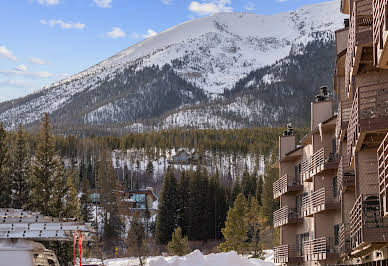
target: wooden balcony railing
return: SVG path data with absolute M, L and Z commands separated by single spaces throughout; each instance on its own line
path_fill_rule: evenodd
M 388 197 L 387 193 L 388 187 L 388 133 L 386 136 L 379 147 L 377 152 L 378 158 L 378 167 L 379 185 L 380 207 L 382 216 L 387 216 L 388 214 L 388 203 L 387 205 Z
M 332 169 L 337 167 L 336 163 L 338 163 L 337 159 L 335 156 L 335 152 L 333 149 L 332 141 L 330 141 L 311 156 L 302 162 L 301 167 L 301 171 L 302 181 L 312 181 L 312 177 L 317 174 L 327 169 Z
M 287 174 L 285 174 L 273 183 L 273 193 L 274 199 L 275 199 L 288 192 L 294 191 L 298 191 L 303 190 L 303 186 L 300 181 L 300 177 L 296 178 L 291 176 Z
M 369 194 L 367 195 L 360 195 L 354 205 L 350 213 L 350 221 L 351 229 L 350 234 L 351 247 L 354 251 L 354 249 L 360 249 L 368 244 L 388 242 L 388 224 L 381 215 L 378 194 Z
M 278 264 L 283 263 L 293 263 L 302 262 L 302 252 L 297 250 L 296 245 L 283 245 L 274 248 L 274 262 Z
M 325 237 L 321 237 L 316 239 L 304 241 L 303 244 L 303 251 L 304 261 L 314 261 L 325 260 L 329 258 L 334 258 L 338 257 L 338 252 L 335 248 L 333 241 L 330 241 L 329 238 Z
M 353 99 L 351 115 L 347 131 L 347 154 L 349 162 L 351 163 L 355 151 L 360 149 L 362 142 L 358 142 L 359 139 L 364 139 L 361 135 L 365 136 L 366 133 L 379 131 L 388 129 L 388 83 L 382 83 L 359 87 L 355 91 Z
M 387 8 L 388 0 L 374 0 L 373 3 L 373 44 L 374 64 L 379 67 L 387 67 L 388 63 L 381 60 L 387 49 L 386 43 L 387 39 L 387 35 L 385 34 L 387 30 L 386 12 Z
M 351 87 L 353 75 L 357 73 L 362 50 L 357 48 L 372 45 L 373 34 L 372 31 L 373 17 L 373 13 L 372 0 L 354 0 L 353 5 L 350 21 L 349 34 L 348 40 L 347 51 L 345 62 L 345 89 L 349 97 L 351 97 Z
M 350 225 L 348 224 L 342 223 L 341 225 L 340 223 L 339 234 L 339 255 L 342 257 L 351 252 L 350 235 Z
M 340 101 L 338 107 L 338 113 L 336 123 L 336 131 L 335 131 L 337 142 L 337 151 L 341 141 L 343 140 L 346 134 L 346 129 L 347 129 L 351 114 L 352 106 L 352 102 L 348 100 L 346 101 Z
M 354 171 L 349 167 L 347 157 L 346 155 L 342 155 L 338 168 L 337 175 L 337 182 L 338 192 L 345 191 L 350 187 L 354 187 L 355 183 L 355 178 Z
M 288 208 L 288 206 L 285 206 L 273 212 L 273 219 L 274 227 L 278 227 L 287 224 L 295 223 L 303 221 L 303 220 L 300 209 L 299 211 L 295 208 Z
M 322 188 L 320 189 L 315 191 L 303 197 L 302 202 L 302 208 L 303 216 L 307 217 L 319 212 L 325 211 L 326 210 L 337 209 L 339 206 L 339 201 L 337 197 L 336 192 L 331 188 Z

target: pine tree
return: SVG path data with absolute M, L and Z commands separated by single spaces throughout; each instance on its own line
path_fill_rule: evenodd
M 209 205 L 208 180 L 207 172 L 199 167 L 198 168 L 191 179 L 190 186 L 190 195 L 189 202 L 190 218 L 188 236 L 190 240 L 207 240 L 209 237 L 209 218 L 214 223 L 213 217 L 209 217 Z
M 241 193 L 241 188 L 240 184 L 239 179 L 238 179 L 234 181 L 232 188 L 231 199 L 230 206 L 232 206 L 236 199 L 239 193 Z
M 80 209 L 81 219 L 85 222 L 89 222 L 93 219 L 92 208 L 92 204 L 90 198 L 90 187 L 89 183 L 88 178 L 84 177 L 82 181 L 81 186 L 81 194 L 82 192 L 80 199 Z
M 158 243 L 163 244 L 167 244 L 170 240 L 173 232 L 177 225 L 178 206 L 178 202 L 177 183 L 172 169 L 170 167 L 164 177 L 162 190 L 160 195 L 156 225 L 155 233 L 156 237 Z
M 48 114 L 45 113 L 43 122 L 41 123 L 41 127 L 39 132 L 37 148 L 35 152 L 35 159 L 32 166 L 32 187 L 31 194 L 32 204 L 31 208 L 36 211 L 40 211 L 47 215 L 53 215 L 50 211 L 49 204 L 52 203 L 52 197 L 55 195 L 54 190 L 58 182 L 63 182 L 63 169 L 60 164 L 55 149 L 55 140 L 51 130 Z M 61 180 L 57 180 L 58 177 Z
M 171 241 L 168 244 L 168 250 L 171 255 L 182 256 L 187 255 L 190 251 L 189 243 L 188 241 L 188 237 L 186 236 L 182 237 L 182 231 L 181 227 L 179 227 L 172 233 L 172 237 Z
M 134 215 L 131 220 L 130 229 L 128 233 L 127 241 L 127 245 L 129 253 L 139 258 L 139 262 L 141 266 L 145 265 L 144 264 L 144 260 L 143 256 L 145 255 L 145 251 L 144 242 L 146 237 L 145 230 L 143 223 L 139 219 L 138 215 Z
M 256 178 L 255 176 L 250 174 L 246 169 L 243 174 L 241 186 L 241 190 L 245 197 L 248 198 L 248 196 L 257 194 L 256 193 Z
M 263 184 L 263 178 L 260 176 L 259 176 L 257 184 L 256 193 L 256 198 L 258 202 L 258 203 L 261 207 L 262 204 L 262 202 L 261 198 L 262 200 Z
M 81 208 L 80 200 L 78 197 L 78 193 L 73 181 L 76 176 L 80 175 L 75 171 L 70 175 L 69 175 L 66 181 L 66 193 L 64 197 L 65 206 L 64 211 L 64 216 L 67 217 L 77 218 L 77 219 L 81 218 L 81 212 L 80 208 Z
M 112 163 L 110 159 L 110 151 L 104 151 L 101 155 L 98 164 L 98 168 L 97 187 L 100 192 L 100 205 L 103 211 L 103 235 L 104 247 L 107 248 L 112 247 L 118 244 L 120 240 L 122 231 L 124 226 L 120 216 L 121 206 L 121 199 L 119 198 L 118 191 L 120 191 L 120 186 L 118 181 L 115 176 L 113 167 Z
M 31 165 L 31 159 L 30 155 L 28 151 L 24 133 L 21 123 L 16 134 L 16 138 L 13 151 L 12 152 L 12 162 L 11 181 L 10 179 L 12 194 L 12 204 L 13 208 L 22 209 L 27 209 L 29 205 L 30 201 L 31 179 L 30 171 Z
M 149 160 L 146 167 L 146 172 L 147 174 L 152 176 L 154 172 L 154 169 L 152 160 Z
M 9 177 L 10 167 L 9 150 L 9 146 L 7 140 L 7 133 L 3 127 L 3 125 L 0 121 L 0 207 L 5 208 L 10 207 L 11 200 L 10 189 L 9 190 L 10 182 Z
M 245 220 L 245 215 L 247 211 L 247 203 L 244 196 L 241 192 L 237 197 L 234 203 L 234 206 L 230 208 L 227 215 L 227 219 L 225 223 L 225 228 L 221 229 L 225 239 L 225 242 L 221 243 L 218 248 L 221 251 L 227 252 L 233 250 L 234 250 L 240 254 L 245 254 L 248 250 L 248 237 L 249 227 Z
M 190 213 L 189 205 L 190 183 L 190 174 L 185 172 L 182 172 L 178 186 L 179 205 L 178 212 L 178 222 L 177 220 L 178 225 L 181 229 L 183 234 L 186 235 L 188 234 L 189 225 Z
M 277 209 L 278 205 L 278 201 L 275 201 L 273 197 L 273 182 L 277 179 L 278 175 L 278 171 L 275 170 L 277 169 L 272 169 L 269 165 L 266 170 L 266 174 L 263 186 L 263 191 L 261 196 L 262 208 L 262 214 L 265 219 L 266 219 L 267 225 L 268 225 L 272 227 L 273 223 L 273 212 Z
M 248 210 L 245 216 L 245 222 L 248 224 L 249 228 L 248 237 L 249 235 L 249 250 L 253 252 L 253 257 L 257 258 L 261 257 L 261 252 L 262 252 L 260 240 L 260 207 L 258 203 L 258 202 L 254 196 L 250 196 L 249 199 L 249 205 Z

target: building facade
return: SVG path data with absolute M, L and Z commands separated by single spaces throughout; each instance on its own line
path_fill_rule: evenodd
M 279 139 L 279 161 L 273 166 L 279 168 L 280 177 L 274 184 L 274 198 L 280 198 L 280 209 L 274 212 L 274 227 L 280 227 L 280 236 L 281 246 L 275 248 L 275 263 L 287 265 L 388 265 L 388 134 L 388 17 L 387 0 L 342 0 L 339 8 L 343 14 L 349 14 L 349 20 L 345 20 L 344 27 L 336 32 L 336 61 L 334 83 L 337 107 L 323 94 L 311 103 L 311 131 L 300 140 L 300 145 L 296 146 L 295 136 L 286 132 Z

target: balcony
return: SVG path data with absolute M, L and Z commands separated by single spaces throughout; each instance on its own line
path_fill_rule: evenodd
M 360 87 L 357 88 L 353 99 L 351 115 L 347 131 L 347 154 L 350 165 L 352 165 L 352 160 L 355 152 L 360 150 L 362 145 L 366 143 L 372 144 L 376 146 L 381 143 L 382 140 L 388 127 L 388 83 L 381 83 Z M 375 134 L 370 138 L 365 138 L 368 133 Z
M 353 170 L 348 166 L 348 162 L 347 157 L 346 155 L 343 155 L 340 160 L 337 173 L 337 180 L 338 192 L 344 191 L 342 192 L 346 192 L 349 188 L 353 188 L 355 184 L 355 175 Z
M 384 216 L 388 216 L 388 203 L 387 205 L 388 199 L 387 191 L 388 187 L 388 133 L 386 136 L 379 147 L 377 152 L 378 156 L 378 166 L 379 186 L 379 190 L 381 213 Z
M 353 251 L 352 254 L 356 254 L 360 251 L 364 251 L 368 248 L 374 246 L 371 244 L 378 244 L 383 243 L 388 241 L 388 224 L 382 216 L 381 217 L 379 199 L 377 194 L 371 194 L 367 195 L 360 195 L 354 205 L 350 213 L 350 217 L 351 233 L 350 237 L 351 247 Z
M 305 196 L 302 200 L 302 211 L 304 217 L 310 217 L 314 214 L 328 210 L 338 209 L 340 206 L 339 201 L 336 196 L 334 190 L 331 188 L 322 188 L 315 191 Z
M 338 162 L 335 156 L 335 152 L 333 151 L 332 142 L 330 142 L 311 156 L 302 162 L 301 167 L 301 171 L 302 181 L 308 182 L 312 182 L 312 177 L 328 169 L 333 169 L 337 168 Z
M 350 226 L 351 225 L 347 224 L 342 223 L 344 224 L 340 224 L 339 233 L 339 253 L 340 257 L 342 257 L 348 254 L 350 254 L 351 250 L 350 237 Z
M 388 37 L 386 16 L 387 0 L 374 0 L 373 3 L 373 49 L 374 63 L 377 67 L 384 68 L 388 68 L 388 54 L 387 39 Z
M 372 46 L 373 34 L 372 28 L 373 22 L 373 15 L 372 0 L 355 0 L 353 3 L 353 8 L 351 13 L 350 22 L 348 42 L 347 47 L 347 51 L 345 63 L 345 89 L 349 97 L 353 96 L 352 95 L 352 88 L 353 76 L 357 74 L 360 64 L 363 60 L 369 62 L 368 57 L 366 58 L 362 56 L 364 48 Z
M 282 245 L 284 246 L 279 246 L 274 248 L 274 263 L 278 264 L 283 263 L 301 263 L 302 261 L 302 256 L 301 251 L 297 250 L 295 245 Z
M 340 101 L 338 107 L 338 113 L 336 123 L 336 129 L 335 133 L 337 141 L 337 149 L 338 149 L 340 142 L 344 140 L 344 138 L 346 135 L 346 129 L 347 129 L 350 118 L 352 107 L 352 102 L 350 101 Z
M 304 220 L 301 216 L 300 211 L 298 212 L 296 208 L 288 208 L 288 206 L 285 206 L 273 212 L 273 217 L 274 227 L 277 227 L 282 226 L 287 224 L 291 224 L 301 222 Z
M 275 199 L 288 192 L 292 192 L 299 191 L 303 190 L 303 185 L 300 184 L 300 178 L 296 178 L 292 177 L 287 174 L 281 177 L 276 181 L 273 184 L 273 193 L 274 199 Z
M 315 239 L 306 241 L 303 242 L 303 253 L 304 261 L 317 261 L 329 259 L 334 259 L 339 257 L 338 251 L 335 249 L 333 241 L 329 241 L 332 239 L 325 237 Z

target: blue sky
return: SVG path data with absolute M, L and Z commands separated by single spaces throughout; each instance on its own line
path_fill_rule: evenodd
M 296 9 L 304 5 L 323 1 L 319 0 L 169 0 L 3 0 L 0 19 L 0 101 L 20 97 L 30 93 L 65 77 L 79 72 L 152 35 L 188 20 L 222 11 L 252 12 L 262 14 L 272 14 Z

